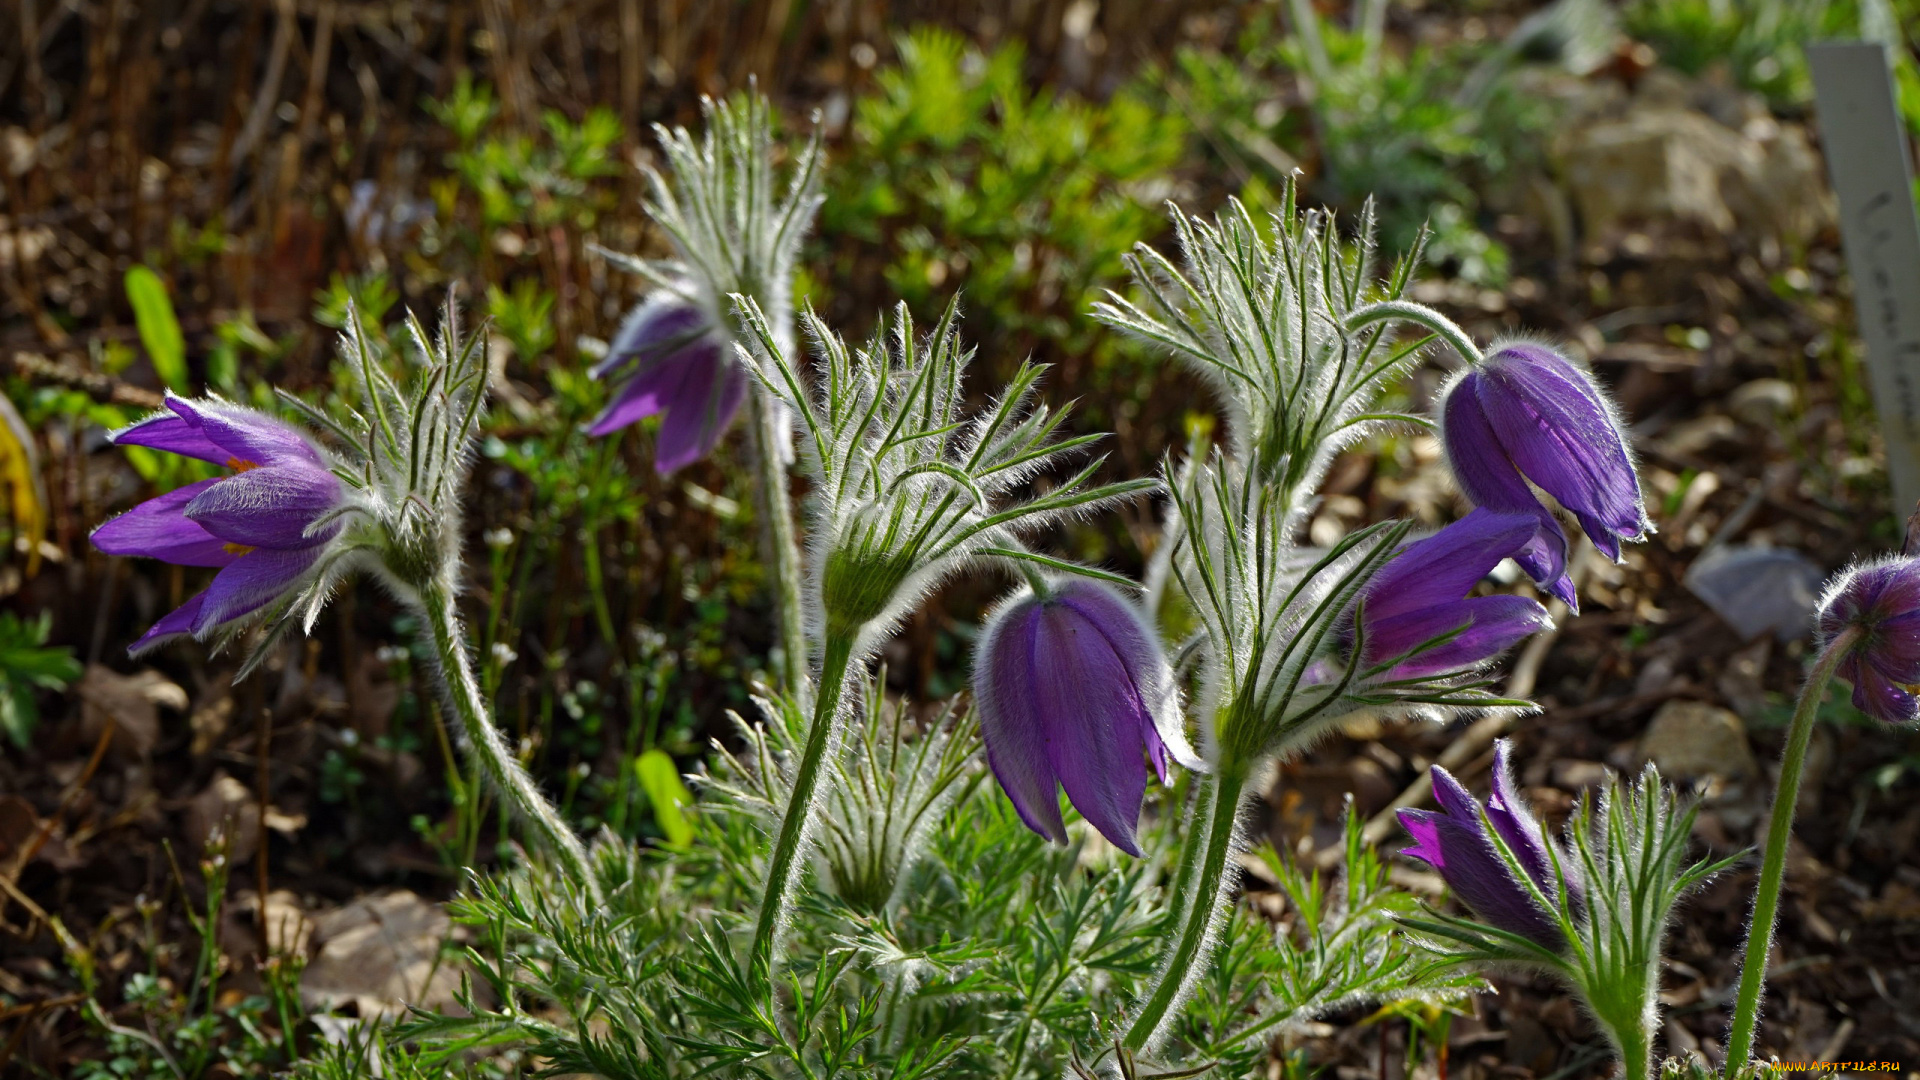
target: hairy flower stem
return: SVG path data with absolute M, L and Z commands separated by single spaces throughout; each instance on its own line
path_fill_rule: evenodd
M 1172 916 L 1175 935 L 1169 940 L 1149 995 L 1130 1024 L 1123 1041 L 1128 1051 L 1141 1051 L 1160 1041 L 1171 1013 L 1203 973 L 1212 941 L 1214 925 L 1228 900 L 1226 869 L 1236 837 L 1242 797 L 1250 770 L 1247 763 L 1224 756 L 1213 772 L 1202 777 L 1189 824 L 1187 848 L 1198 847 L 1198 857 L 1191 862 L 1184 856 L 1176 882 L 1179 887 Z
M 1447 342 L 1469 365 L 1477 366 L 1483 362 L 1483 353 L 1469 335 L 1457 324 L 1436 310 L 1410 301 L 1392 300 L 1378 302 L 1354 309 L 1347 317 L 1346 326 L 1349 331 L 1355 331 L 1374 323 L 1390 320 L 1407 321 L 1426 328 Z
M 444 697 L 460 724 L 465 743 L 494 788 L 540 835 L 541 841 L 596 908 L 602 896 L 584 846 L 512 754 L 492 721 L 469 661 L 467 640 L 456 609 L 455 593 L 440 584 L 430 584 L 419 589 L 419 612 L 431 645 Z
M 816 807 L 816 797 L 829 748 L 836 743 L 839 709 L 856 633 L 828 633 L 818 688 L 806 742 L 794 775 L 792 791 L 773 850 L 766 887 L 749 956 L 749 977 L 756 983 L 771 983 L 776 935 L 788 917 L 804 868 L 802 856 Z
M 785 423 L 783 408 L 763 392 L 751 393 L 749 422 L 756 473 L 756 511 L 761 520 L 767 563 L 773 572 L 776 614 L 782 657 L 780 677 L 786 690 L 804 703 L 811 698 L 807 682 L 808 648 L 804 622 L 802 560 L 793 513 L 785 451 L 790 439 Z
M 1801 776 L 1816 714 L 1837 666 L 1858 641 L 1858 629 L 1849 629 L 1835 636 L 1820 654 L 1795 707 L 1783 756 L 1768 830 L 1763 863 L 1750 922 L 1734 1016 L 1729 1036 L 1725 1077 L 1732 1080 L 1750 1060 L 1758 1017 L 1759 1005 L 1772 940 L 1788 842 L 1794 818 Z
M 1654 1073 L 1652 1061 L 1652 1039 L 1642 1023 L 1635 1022 L 1616 1029 L 1615 1035 L 1620 1041 L 1619 1051 L 1622 1063 L 1622 1080 L 1650 1080 Z

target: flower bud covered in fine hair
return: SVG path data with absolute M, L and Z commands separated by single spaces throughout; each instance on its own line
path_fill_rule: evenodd
M 1558 902 L 1558 875 L 1546 835 L 1520 798 L 1511 773 L 1511 740 L 1497 741 L 1491 791 L 1484 809 L 1447 770 L 1435 764 L 1431 771 L 1436 811 L 1400 809 L 1399 821 L 1416 842 L 1402 853 L 1426 862 L 1439 872 L 1451 891 L 1482 920 L 1498 929 L 1522 936 L 1556 952 L 1566 946 L 1557 913 L 1542 906 L 1534 890 L 1551 902 Z M 1518 878 L 1494 841 L 1495 835 L 1505 844 L 1534 888 Z M 1570 906 L 1578 907 L 1578 895 L 1569 897 Z
M 1408 544 L 1370 581 L 1360 617 L 1366 655 L 1363 660 L 1369 666 L 1406 656 L 1383 675 L 1388 680 L 1411 679 L 1476 667 L 1551 623 L 1547 610 L 1531 598 L 1509 595 L 1470 597 L 1466 594 L 1504 559 L 1520 555 L 1536 531 L 1534 518 L 1479 509 L 1431 536 Z
M 1864 713 L 1887 723 L 1911 723 L 1920 719 L 1920 700 L 1913 691 L 1920 682 L 1920 559 L 1900 557 L 1850 568 L 1832 581 L 1818 610 L 1818 631 L 1823 648 L 1849 629 L 1857 635 L 1835 672 L 1853 684 L 1852 703 Z
M 1621 421 L 1590 375 L 1545 346 L 1517 341 L 1490 351 L 1484 362 L 1465 371 L 1444 392 L 1440 408 L 1443 440 L 1452 469 L 1463 491 L 1476 505 L 1502 513 L 1531 515 L 1539 525 L 1537 533 L 1517 561 L 1544 589 L 1576 607 L 1567 567 L 1566 537 L 1549 511 L 1535 498 L 1529 480 L 1574 514 L 1596 548 L 1618 562 L 1621 540 L 1641 540 L 1652 531 Z
M 1118 848 L 1137 856 L 1136 827 L 1145 791 L 1148 759 L 1164 783 L 1169 754 L 1191 769 L 1199 766 L 1181 731 L 1178 698 L 1171 671 L 1152 630 L 1137 607 L 1106 584 L 1074 578 L 1042 594 L 1029 589 L 1016 594 L 991 614 L 980 635 L 972 679 L 977 712 L 991 768 L 1025 823 L 1043 836 L 1063 844 L 1067 837 L 1056 793 L 1062 787 L 1081 814 Z
M 665 288 L 656 292 L 629 315 L 610 346 L 606 358 L 593 369 L 595 379 L 624 378 L 600 416 L 588 428 L 590 435 L 604 436 L 646 417 L 663 414 L 654 466 L 665 475 L 708 455 L 721 439 L 745 400 L 749 376 L 733 356 L 731 345 L 702 306 Z
M 152 448 L 221 465 L 233 472 L 177 488 L 104 523 L 90 537 L 96 548 L 108 554 L 151 557 L 179 565 L 220 568 L 210 586 L 158 621 L 129 650 L 136 655 L 183 634 L 204 639 L 293 593 L 308 580 L 329 544 L 341 532 L 340 515 L 348 493 L 314 445 L 293 427 L 269 416 L 215 398 L 189 401 L 169 395 L 161 412 L 113 434 L 114 443 Z

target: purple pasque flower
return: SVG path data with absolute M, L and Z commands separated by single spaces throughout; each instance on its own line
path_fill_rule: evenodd
M 1080 577 L 1017 593 L 989 615 L 978 640 L 972 678 L 975 703 L 990 766 L 1024 822 L 1037 833 L 1062 844 L 1067 838 L 1056 791 L 1061 787 L 1086 820 L 1119 848 L 1137 857 L 1136 828 L 1146 786 L 1147 760 L 1164 783 L 1169 755 L 1190 769 L 1202 767 L 1184 738 L 1173 675 L 1154 632 L 1136 605 L 1105 584 Z
M 169 394 L 161 412 L 112 434 L 112 442 L 162 450 L 224 466 L 233 473 L 182 486 L 103 523 L 90 536 L 95 547 L 108 554 L 151 557 L 179 565 L 220 568 L 209 587 L 157 622 L 129 650 L 135 655 L 183 634 L 203 639 L 294 592 L 318 562 L 327 543 L 340 533 L 339 513 L 347 502 L 345 488 L 310 441 L 293 427 L 269 416 L 216 398 L 190 401 Z
M 1572 583 L 1566 572 L 1567 541 L 1557 521 L 1533 494 L 1529 481 L 1573 513 L 1596 548 L 1619 562 L 1621 540 L 1641 540 L 1651 532 L 1637 476 L 1618 415 L 1589 374 L 1544 345 L 1514 341 L 1493 349 L 1481 363 L 1468 368 L 1444 390 L 1440 409 L 1442 437 L 1452 468 L 1464 492 L 1476 505 L 1504 513 L 1531 515 L 1538 524 L 1537 533 L 1516 561 L 1545 589 L 1577 609 Z
M 1541 895 L 1558 904 L 1560 872 L 1567 875 L 1569 907 L 1577 911 L 1584 901 L 1571 867 L 1559 859 L 1559 874 L 1549 838 L 1517 793 L 1510 762 L 1511 739 L 1496 741 L 1490 794 L 1483 809 L 1463 786 L 1441 765 L 1430 768 L 1437 811 L 1401 809 L 1397 817 L 1416 843 L 1401 852 L 1427 863 L 1440 873 L 1450 890 L 1484 922 L 1559 952 L 1566 945 L 1556 912 L 1543 907 L 1530 889 L 1515 875 L 1492 839 L 1497 834 Z
M 1920 559 L 1901 556 L 1852 567 L 1834 579 L 1818 607 L 1818 634 L 1823 649 L 1850 628 L 1858 634 L 1836 671 L 1853 685 L 1852 702 L 1864 713 L 1888 723 L 1911 723 L 1920 719 L 1920 699 L 1914 692 L 1920 681 Z
M 625 377 L 604 410 L 587 429 L 594 436 L 606 435 L 648 416 L 664 414 L 655 455 L 655 469 L 664 476 L 709 454 L 718 443 L 746 398 L 748 374 L 732 354 L 728 339 L 706 309 L 678 291 L 661 288 L 643 302 L 626 318 L 603 360 L 592 369 L 593 378 Z
M 1550 624 L 1548 611 L 1531 598 L 1511 595 L 1468 597 L 1469 591 L 1506 557 L 1519 557 L 1538 531 L 1532 516 L 1497 513 L 1481 507 L 1429 537 L 1405 544 L 1368 584 L 1359 616 L 1366 668 L 1407 655 L 1380 677 L 1389 680 L 1413 679 L 1475 667 Z M 1415 650 L 1451 632 L 1455 636 L 1415 654 Z

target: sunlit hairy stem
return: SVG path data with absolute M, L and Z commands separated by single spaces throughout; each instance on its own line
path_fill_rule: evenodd
M 1247 764 L 1225 755 L 1213 773 L 1203 776 L 1185 834 L 1188 848 L 1199 848 L 1190 866 L 1185 856 L 1178 876 L 1173 919 L 1174 936 L 1168 941 L 1148 997 L 1130 1023 L 1123 1042 L 1130 1051 L 1142 1051 L 1161 1041 L 1175 1008 L 1206 969 L 1214 924 L 1229 901 L 1226 872 L 1236 837 L 1241 801 L 1249 771 Z
M 1815 717 L 1837 666 L 1857 642 L 1858 631 L 1850 628 L 1831 640 L 1818 658 L 1796 705 L 1782 759 L 1767 836 L 1763 864 L 1750 923 L 1726 1058 L 1726 1078 L 1733 1080 L 1751 1058 L 1760 1000 L 1773 934 L 1788 842 L 1792 827 L 1802 771 Z
M 1616 1034 L 1621 1041 L 1620 1051 L 1622 1058 L 1623 1080 L 1648 1080 L 1653 1075 L 1652 1048 L 1651 1038 L 1644 1025 L 1636 1022 L 1617 1029 Z
M 749 956 L 750 976 L 757 982 L 770 982 L 774 972 L 775 940 L 790 911 L 805 866 L 801 856 L 813 824 L 819 786 L 829 748 L 835 744 L 841 700 L 856 634 L 850 633 L 828 633 L 818 687 L 806 741 L 794 775 L 791 794 L 773 850 L 766 887 Z
M 471 667 L 466 636 L 457 612 L 455 593 L 436 582 L 419 589 L 419 613 L 433 653 L 444 699 L 462 727 L 465 745 L 500 796 L 539 834 L 542 845 L 561 862 L 567 875 L 597 908 L 601 893 L 584 846 L 511 753 L 493 722 Z
M 1347 316 L 1346 327 L 1349 332 L 1356 331 L 1374 323 L 1390 320 L 1406 321 L 1422 326 L 1441 337 L 1470 365 L 1478 366 L 1483 360 L 1481 350 L 1461 327 L 1441 313 L 1425 305 L 1403 300 L 1390 300 L 1366 305 L 1355 309 Z
M 1603 985 L 1590 980 L 1583 992 L 1591 1009 L 1603 1028 L 1611 1035 L 1621 1058 L 1621 1080 L 1649 1080 L 1653 1073 L 1652 1048 L 1653 1029 L 1659 1020 L 1656 1006 L 1658 958 L 1641 955 L 1629 966 L 1638 967 L 1643 973 L 1631 987 Z
M 803 567 L 793 512 L 786 459 L 791 437 L 787 430 L 784 408 L 757 389 L 751 394 L 749 425 L 754 459 L 756 512 L 762 524 L 767 560 L 774 579 L 775 613 L 782 653 L 779 676 L 787 691 L 804 703 L 811 697 L 807 681 L 808 649 L 803 606 Z

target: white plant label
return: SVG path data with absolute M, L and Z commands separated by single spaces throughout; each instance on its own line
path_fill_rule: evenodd
M 1866 344 L 1872 391 L 1881 423 L 1897 517 L 1904 519 L 1920 500 L 1920 215 L 1916 215 L 1911 163 L 1904 127 L 1895 104 L 1892 76 L 1883 44 L 1864 42 L 1813 44 L 1807 51 L 1816 91 L 1816 105 L 1831 184 L 1838 198 L 1843 245 L 1852 280 L 1859 331 Z

